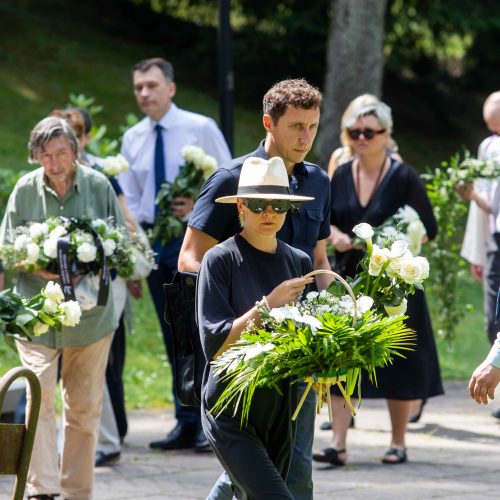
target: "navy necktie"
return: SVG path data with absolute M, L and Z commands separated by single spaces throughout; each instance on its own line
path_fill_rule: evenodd
M 155 127 L 156 132 L 155 153 L 154 157 L 155 177 L 155 193 L 157 194 L 160 189 L 161 185 L 166 178 L 165 165 L 165 161 L 163 141 L 162 132 L 162 126 L 158 124 Z

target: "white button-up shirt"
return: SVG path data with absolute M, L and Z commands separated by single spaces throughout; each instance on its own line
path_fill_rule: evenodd
M 486 262 L 486 255 L 487 241 L 490 234 L 494 232 L 500 232 L 500 185 L 499 180 L 491 181 L 482 179 L 475 181 L 474 186 L 478 192 L 489 199 L 492 204 L 492 213 L 489 217 L 473 200 L 470 205 L 466 228 L 461 252 L 461 256 L 467 260 L 472 264 L 484 266 Z M 478 154 L 478 158 L 482 160 L 492 160 L 500 163 L 500 136 L 490 136 L 483 141 L 479 147 Z
M 183 146 L 194 145 L 200 147 L 207 153 L 215 157 L 219 165 L 230 160 L 231 156 L 224 138 L 214 120 L 205 116 L 180 109 L 172 103 L 168 112 L 157 122 L 147 117 L 124 133 L 121 152 L 130 164 L 128 172 L 120 174 L 118 179 L 130 209 L 139 223 L 154 224 L 155 212 L 154 202 L 156 197 L 154 159 L 156 134 L 155 127 L 157 123 L 161 125 L 164 148 L 165 166 L 165 178 L 171 182 L 175 179 L 184 160 L 182 153 Z
M 487 362 L 492 365 L 498 368 L 500 368 L 500 333 L 497 333 L 497 338 L 490 351 L 486 359 Z

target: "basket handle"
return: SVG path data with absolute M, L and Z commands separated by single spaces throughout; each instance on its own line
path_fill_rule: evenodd
M 337 280 L 343 285 L 353 301 L 353 327 L 355 324 L 357 319 L 358 313 L 357 305 L 355 296 L 351 288 L 345 279 L 335 272 L 330 270 L 324 269 L 319 269 L 310 272 L 303 277 L 308 278 L 316 275 L 323 274 L 327 274 L 334 277 Z

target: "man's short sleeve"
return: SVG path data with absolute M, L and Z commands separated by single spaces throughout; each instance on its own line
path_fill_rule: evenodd
M 230 204 L 216 203 L 215 199 L 224 196 L 234 195 L 237 191 L 239 175 L 239 170 L 235 169 L 230 170 L 225 168 L 219 168 L 212 175 L 203 185 L 192 214 L 189 220 L 188 225 L 205 233 L 214 238 L 220 242 L 237 233 L 241 229 L 238 218 L 236 204 Z

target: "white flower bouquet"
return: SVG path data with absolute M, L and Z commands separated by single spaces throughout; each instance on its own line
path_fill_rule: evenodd
M 294 383 L 304 379 L 308 384 L 292 418 L 296 418 L 308 392 L 314 386 L 318 394 L 318 413 L 325 399 L 328 404 L 331 418 L 329 390 L 331 385 L 338 385 L 352 413 L 356 413 L 349 399 L 357 385 L 359 393 L 362 370 L 366 370 L 370 379 L 376 384 L 376 368 L 386 366 L 396 356 L 403 356 L 403 352 L 413 348 L 415 333 L 404 325 L 404 315 L 384 316 L 377 313 L 372 298 L 362 295 L 356 297 L 343 279 L 333 273 L 350 294 L 339 295 L 325 291 L 319 293 L 311 291 L 301 303 L 269 310 L 265 308 L 260 309 L 263 320 L 259 328 L 250 322 L 238 341 L 214 361 L 215 371 L 226 386 L 212 411 L 216 416 L 228 409 L 241 412 L 241 425 L 247 421 L 254 391 L 260 387 L 277 387 L 280 381 L 287 379 Z
M 173 216 L 172 205 L 175 199 L 179 197 L 186 197 L 194 199 L 198 197 L 201 187 L 205 180 L 214 172 L 217 167 L 217 163 L 215 158 L 205 153 L 202 148 L 190 145 L 183 148 L 182 153 L 185 163 L 181 166 L 178 174 L 172 183 L 165 180 L 162 185 L 157 195 L 156 202 L 159 207 L 159 212 L 157 215 L 155 224 L 150 237 L 152 242 L 159 239 L 163 246 L 173 239 L 182 236 L 185 230 L 185 221 Z
M 492 160 L 482 160 L 472 157 L 467 151 L 463 160 L 459 163 L 458 168 L 448 167 L 447 172 L 454 182 L 461 183 L 472 182 L 477 179 L 489 179 L 491 180 L 500 177 L 500 162 Z
M 373 238 L 377 245 L 382 247 L 395 240 L 403 240 L 407 242 L 409 248 L 413 255 L 419 255 L 421 252 L 423 239 L 426 234 L 426 229 L 417 212 L 410 205 L 405 205 L 396 212 L 393 216 L 389 218 L 381 225 L 373 228 L 374 232 Z M 357 241 L 363 241 L 363 238 L 357 237 Z
M 58 273 L 58 244 L 61 239 L 66 240 L 68 245 L 68 260 L 71 265 L 70 271 L 72 275 L 93 273 L 97 275 L 102 265 L 102 257 L 106 258 L 108 268 L 114 268 L 121 277 L 128 278 L 134 275 L 134 264 L 137 253 L 142 252 L 142 246 L 131 243 L 124 228 L 114 225 L 112 220 L 94 219 L 84 217 L 79 219 L 62 217 L 51 217 L 45 221 L 17 227 L 10 243 L 0 246 L 0 257 L 5 268 L 29 272 L 35 272 L 41 270 L 47 270 Z M 102 246 L 102 253 L 98 250 Z
M 417 289 L 423 290 L 423 281 L 429 277 L 429 262 L 425 257 L 413 255 L 406 240 L 392 237 L 383 238 L 382 241 L 385 246 L 380 246 L 371 241 L 375 233 L 373 227 L 366 223 L 361 223 L 354 227 L 353 231 L 359 239 L 363 240 L 367 248 L 367 253 L 360 263 L 362 270 L 350 284 L 355 294 L 370 296 L 374 301 L 374 307 L 381 314 L 395 315 L 406 313 L 406 297 Z
M 62 326 L 73 327 L 79 323 L 81 315 L 81 310 L 77 301 L 65 301 L 63 293 L 59 284 L 49 281 L 40 293 L 28 299 L 21 296 L 10 289 L 0 292 L 0 332 L 8 344 L 15 349 L 14 338 L 20 338 L 24 340 L 30 340 L 34 336 L 42 335 L 48 332 L 51 327 L 59 331 Z

